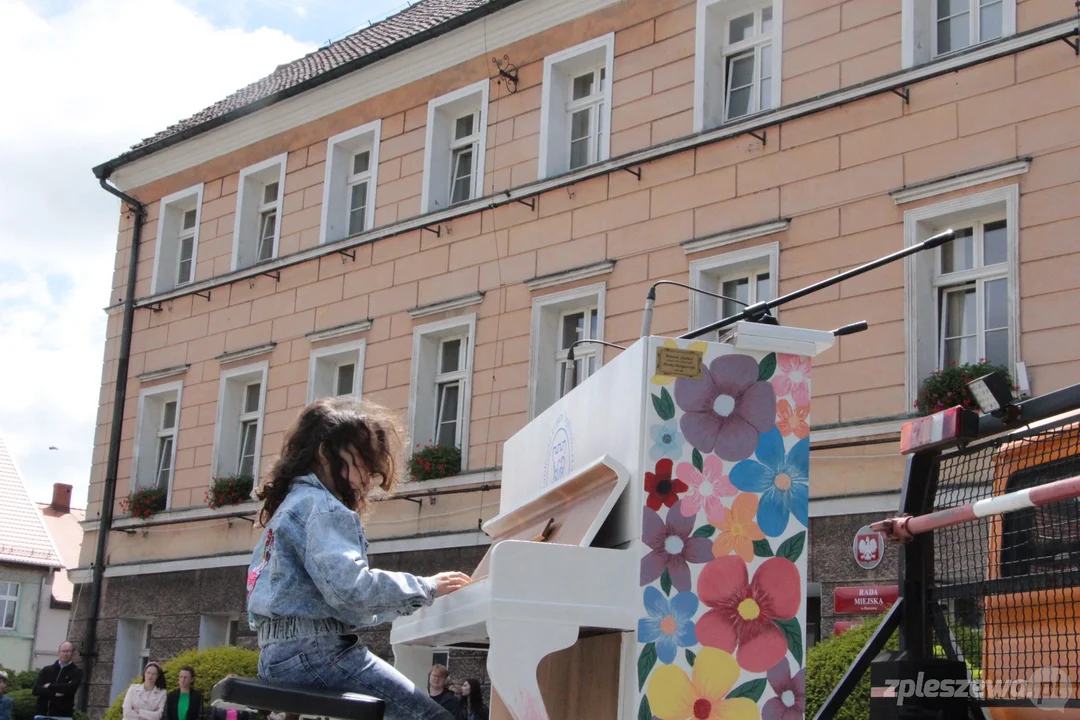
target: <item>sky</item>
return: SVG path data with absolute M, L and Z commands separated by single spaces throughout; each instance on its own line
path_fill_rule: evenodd
M 0 0 L 0 67 L 4 67 L 4 110 L 0 114 L 0 432 L 35 500 L 48 503 L 56 481 L 74 486 L 72 505 L 85 508 L 100 391 L 106 318 L 120 209 L 118 200 L 100 188 L 90 168 L 118 155 L 132 145 L 331 40 L 406 7 L 401 0 Z

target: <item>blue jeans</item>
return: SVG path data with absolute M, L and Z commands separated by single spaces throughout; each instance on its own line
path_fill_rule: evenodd
M 260 680 L 281 685 L 292 685 L 339 692 L 354 692 L 386 701 L 385 720 L 454 720 L 453 715 L 432 700 L 424 688 L 419 688 L 389 664 L 370 652 L 357 635 L 319 635 L 272 643 L 261 649 L 258 668 Z

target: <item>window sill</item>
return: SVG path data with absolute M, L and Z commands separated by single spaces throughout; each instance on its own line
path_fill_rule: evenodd
M 484 485 L 497 483 L 501 481 L 501 468 L 490 468 L 485 470 L 472 471 L 457 475 L 438 479 L 423 481 L 406 480 L 401 483 L 393 497 L 397 497 L 420 494 L 432 491 L 461 488 L 476 485 Z
M 201 506 L 159 512 L 148 519 L 142 519 L 125 516 L 119 517 L 112 523 L 111 530 L 132 532 L 138 529 L 158 526 L 179 524 L 217 519 L 253 519 L 262 505 L 257 502 L 247 502 L 242 504 L 226 506 L 217 509 Z M 100 521 L 96 519 L 82 522 L 84 532 L 93 532 L 98 530 Z

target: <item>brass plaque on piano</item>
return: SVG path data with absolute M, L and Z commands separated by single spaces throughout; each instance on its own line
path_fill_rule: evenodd
M 703 353 L 696 351 L 665 347 L 658 347 L 656 358 L 656 375 L 694 379 L 702 378 Z

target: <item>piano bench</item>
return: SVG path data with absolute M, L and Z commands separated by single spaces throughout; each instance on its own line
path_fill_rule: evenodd
M 219 701 L 226 704 L 242 706 L 265 713 L 284 713 L 288 715 L 303 715 L 346 720 L 383 720 L 385 711 L 385 701 L 354 693 L 331 692 L 302 687 L 273 685 L 256 679 L 234 677 L 223 679 L 212 688 L 211 705 Z

